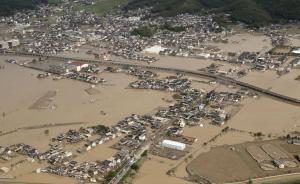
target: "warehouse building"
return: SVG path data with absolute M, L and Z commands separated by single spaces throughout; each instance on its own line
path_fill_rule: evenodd
M 178 142 L 170 140 L 163 140 L 161 144 L 163 147 L 171 148 L 172 149 L 181 150 L 181 151 L 185 149 L 186 147 L 187 146 L 183 143 Z

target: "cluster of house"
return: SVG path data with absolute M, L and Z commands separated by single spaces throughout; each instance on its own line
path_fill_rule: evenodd
M 41 154 L 39 154 L 38 159 L 41 160 L 47 160 L 48 163 L 53 165 L 60 164 L 66 161 L 69 161 L 73 155 L 74 154 L 70 151 L 67 151 L 63 150 L 63 146 L 60 144 L 56 145 L 50 145 L 50 149 L 45 152 Z
M 292 68 L 296 68 L 299 69 L 300 67 L 300 58 L 296 58 L 292 60 L 289 64 L 290 64 Z
M 153 57 L 150 58 L 141 54 L 142 50 L 144 54 L 157 54 L 183 56 L 189 56 L 205 58 L 222 59 L 222 56 L 219 49 L 213 48 L 210 46 L 206 46 L 203 44 L 212 41 L 225 41 L 224 37 L 231 32 L 215 23 L 212 15 L 202 16 L 187 14 L 180 15 L 173 17 L 155 17 L 144 19 L 152 11 L 148 8 L 137 11 L 128 11 L 124 17 L 123 12 L 113 12 L 107 15 L 108 19 L 102 23 L 102 29 L 96 30 L 97 33 L 106 43 L 99 45 L 116 55 L 129 59 L 141 60 L 143 61 L 152 62 L 157 60 Z M 133 31 L 142 28 L 153 30 L 153 35 L 149 36 L 141 36 L 132 34 Z
M 13 150 L 12 150 L 8 147 L 4 147 L 0 146 L 0 159 L 6 161 L 12 160 L 10 159 L 14 156 L 13 153 L 14 153 Z
M 55 142 L 57 141 L 58 142 L 65 142 L 73 144 L 71 143 L 77 143 L 85 139 L 86 139 L 91 136 L 90 131 L 87 132 L 89 133 L 85 133 L 85 131 L 82 131 L 82 129 L 78 131 L 74 130 L 69 130 L 65 133 L 61 133 L 56 137 L 51 140 Z
M 113 54 L 117 56 L 120 56 L 126 59 L 133 60 L 141 61 L 143 62 L 152 63 L 158 61 L 158 59 L 154 57 L 150 56 L 146 56 L 137 52 L 131 52 L 134 50 L 123 50 L 122 48 L 121 52 L 119 51 L 112 51 Z
M 201 16 L 197 15 L 183 14 L 173 17 L 153 17 L 144 19 L 152 11 L 148 8 L 140 9 L 137 11 L 128 11 L 125 16 L 124 11 L 118 10 L 105 14 L 103 19 L 85 11 L 74 11 L 74 7 L 80 4 L 93 4 L 93 0 L 78 1 L 73 4 L 68 0 L 55 8 L 47 6 L 43 6 L 37 10 L 16 14 L 12 17 L 2 18 L 1 22 L 14 24 L 18 29 L 14 28 L 15 33 L 21 29 L 23 35 L 20 41 L 26 51 L 30 52 L 43 54 L 60 52 L 66 50 L 76 50 L 75 48 L 87 42 L 100 47 L 104 48 L 112 54 L 129 59 L 138 60 L 150 63 L 158 60 L 154 57 L 145 55 L 145 53 L 156 53 L 165 55 L 184 56 L 221 60 L 238 63 L 247 63 L 253 65 L 253 69 L 264 70 L 271 69 L 281 64 L 286 60 L 283 58 L 272 58 L 268 56 L 260 56 L 256 53 L 245 52 L 238 56 L 233 58 L 223 55 L 220 49 L 207 45 L 208 42 L 226 42 L 226 37 L 233 32 L 228 30 L 217 24 L 214 20 L 214 15 L 209 15 Z M 263 30 L 271 39 L 274 46 L 285 44 L 287 40 L 287 36 L 278 31 L 278 25 L 273 25 Z M 133 30 L 144 27 L 155 28 L 155 34 L 150 37 L 146 37 L 132 34 Z M 58 17 L 47 29 L 45 18 L 50 15 L 56 15 L 58 11 L 63 11 L 63 15 Z M 81 30 L 82 25 L 88 25 L 90 29 Z M 153 46 L 156 49 L 145 49 Z M 37 31 L 43 28 L 43 31 Z M 145 51 L 143 55 L 142 51 Z
M 242 96 L 238 93 L 222 92 L 217 92 L 214 90 L 213 90 L 208 93 L 207 94 L 206 99 L 210 101 L 210 102 L 214 102 L 218 104 L 220 104 L 224 102 L 228 102 L 237 103 L 241 100 Z
M 139 79 L 147 79 L 156 77 L 159 75 L 156 72 L 148 70 L 144 70 L 140 68 L 134 67 L 129 67 L 125 66 L 121 68 L 117 67 L 112 67 L 110 66 L 105 69 L 104 70 L 108 72 L 114 73 L 118 73 L 122 72 L 127 74 L 130 75 L 137 77 Z
M 202 71 L 213 74 L 223 74 L 225 75 L 229 73 L 226 71 L 224 71 L 220 70 L 220 67 L 221 65 L 213 63 L 208 66 L 204 68 L 199 69 L 199 71 Z
M 187 89 L 190 87 L 191 83 L 188 79 L 177 77 L 179 76 L 170 76 L 163 79 L 152 79 L 140 80 L 133 82 L 129 84 L 130 87 L 136 89 L 148 89 L 161 90 L 177 92 Z
M 67 50 L 76 50 L 77 47 L 87 42 L 88 36 L 80 27 L 82 25 L 96 25 L 101 20 L 97 16 L 84 11 L 74 11 L 74 7 L 80 2 L 73 3 L 75 2 L 68 0 L 55 7 L 48 5 L 42 5 L 37 9 L 23 12 L 19 12 L 9 17 L 0 17 L 0 22 L 14 27 L 9 31 L 19 38 L 22 47 L 17 49 L 27 52 L 42 54 L 55 54 Z M 3 48 L 6 48 L 5 43 Z
M 203 44 L 212 41 L 226 41 L 225 36 L 231 32 L 214 22 L 214 15 L 205 15 L 201 16 L 197 15 L 185 14 L 167 18 L 159 17 L 144 18 L 150 14 L 151 8 L 140 9 L 137 11 L 127 11 L 125 14 L 122 10 L 118 10 L 107 13 L 101 18 L 84 10 L 76 11 L 76 7 L 82 4 L 93 4 L 95 0 L 74 1 L 67 0 L 59 5 L 52 7 L 48 5 L 44 5 L 35 10 L 18 13 L 10 17 L 2 17 L 0 22 L 13 25 L 12 33 L 19 36 L 22 51 L 43 54 L 54 54 L 68 50 L 76 51 L 79 46 L 88 43 L 104 48 L 112 54 L 126 58 L 150 63 L 158 60 L 157 58 L 143 54 L 142 51 L 149 46 L 160 45 L 167 48 L 160 51 L 161 54 L 184 56 L 192 56 L 206 58 L 222 59 L 220 50 Z M 147 37 L 133 34 L 133 30 L 148 27 L 154 32 L 153 36 Z M 83 26 L 88 26 L 90 29 L 84 29 Z M 57 17 L 53 20 L 47 17 Z
M 23 143 L 19 143 L 19 144 L 12 145 L 7 147 L 4 147 L 0 146 L 0 159 L 2 159 L 4 161 L 8 161 L 17 156 L 17 154 L 19 154 L 27 157 L 33 159 L 31 160 L 38 159 L 40 154 L 41 154 L 37 149 L 29 145 Z
M 127 117 L 123 120 L 119 122 L 118 123 L 115 127 L 116 129 L 125 134 L 125 138 L 124 136 L 114 147 L 117 149 L 120 149 L 137 150 L 142 146 L 146 139 L 146 132 L 147 134 L 146 126 L 141 122 L 144 122 L 141 118 L 140 116 L 134 114 L 133 116 Z
M 213 63 L 208 66 L 200 69 L 198 70 L 201 71 L 212 74 L 217 75 L 229 76 L 233 78 L 239 78 L 247 75 L 249 71 L 249 69 L 244 68 L 240 68 L 237 66 L 236 66 L 233 68 L 227 69 L 229 70 L 223 70 L 219 68 L 223 65 L 219 64 Z M 214 82 L 215 81 L 210 81 L 210 84 L 213 84 Z
M 209 59 L 208 58 L 221 60 L 224 58 L 220 52 L 221 50 L 215 47 L 207 46 L 206 43 L 211 42 L 226 42 L 225 36 L 232 32 L 220 26 L 215 22 L 214 23 L 213 15 L 201 16 L 187 14 L 183 14 L 177 16 L 173 18 L 159 18 L 158 21 L 160 26 L 168 25 L 166 29 L 158 33 L 158 34 L 153 37 L 160 40 L 156 43 L 162 45 L 167 48 L 160 51 L 160 54 L 164 55 L 181 56 L 186 56 Z M 171 31 L 175 29 L 181 29 L 181 31 Z
M 98 65 L 90 65 L 86 63 L 78 61 L 69 61 L 69 62 L 59 65 L 55 65 L 51 64 L 47 66 L 49 67 L 44 71 L 46 72 L 58 75 L 62 77 L 66 77 L 72 79 L 81 81 L 93 84 L 96 84 L 105 82 L 105 79 L 101 78 L 98 77 L 93 74 L 95 74 L 99 73 L 101 71 Z M 6 60 L 6 62 L 23 66 L 30 66 L 35 67 L 34 64 L 32 65 L 29 63 L 27 63 L 31 65 L 26 65 L 17 63 L 15 60 L 12 59 Z M 38 78 L 44 78 L 50 75 L 46 74 L 40 74 L 39 73 Z
M 96 76 L 91 75 L 77 72 L 72 72 L 74 73 L 69 73 L 65 75 L 68 78 L 81 81 L 87 82 L 92 84 L 96 84 L 105 82 L 105 79 L 101 78 L 100 78 Z
M 108 172 L 117 168 L 131 158 L 131 156 L 127 150 L 121 150 L 114 155 L 110 158 L 106 160 L 100 161 L 87 162 L 77 163 L 79 162 L 73 160 L 65 162 L 59 165 L 52 165 L 45 168 L 39 169 L 37 169 L 37 173 L 41 172 L 54 174 L 62 176 L 73 177 L 80 180 L 88 180 L 91 182 L 95 183 L 101 181 L 103 181 L 103 178 Z
M 85 141 L 84 147 L 84 151 L 88 151 L 97 145 L 102 144 L 108 140 L 113 139 L 121 133 L 126 134 L 114 147 L 118 149 L 119 151 L 109 159 L 101 161 L 87 162 L 79 163 L 70 159 L 73 153 L 69 152 L 63 152 L 59 154 L 57 150 L 62 150 L 60 146 L 55 146 L 40 156 L 40 158 L 47 159 L 51 165 L 45 168 L 37 169 L 38 173 L 42 172 L 54 174 L 62 176 L 73 177 L 80 180 L 88 180 L 91 182 L 95 182 L 103 180 L 103 178 L 109 171 L 117 169 L 130 160 L 135 152 L 145 143 L 146 137 L 146 126 L 151 124 L 154 128 L 156 124 L 161 124 L 158 122 L 163 122 L 163 119 L 151 117 L 152 116 L 144 116 L 132 115 L 119 122 L 111 128 L 100 125 L 87 128 L 81 128 L 78 130 L 69 130 L 68 132 L 60 134 L 51 141 L 72 144 L 76 144 L 82 141 Z M 100 138 L 93 140 L 89 140 L 89 138 L 94 135 L 100 135 Z M 58 159 L 59 155 L 63 156 L 63 159 Z M 83 149 L 80 149 L 76 152 L 81 153 Z
M 135 76 L 142 80 L 148 79 L 151 78 L 157 77 L 158 75 L 157 73 L 152 71 L 139 69 L 134 67 L 130 67 L 124 71 L 127 73 L 127 74 Z
M 236 104 L 245 96 L 257 96 L 257 94 L 254 94 L 245 89 L 241 89 L 240 91 L 234 93 L 226 92 L 218 92 L 213 90 L 205 94 L 202 90 L 198 90 L 190 87 L 189 80 L 180 81 L 183 79 L 178 79 L 178 77 L 166 77 L 175 80 L 180 80 L 174 83 L 180 86 L 173 86 L 171 91 L 177 92 L 176 98 L 178 102 L 170 106 L 166 109 L 162 109 L 157 112 L 155 116 L 172 120 L 173 124 L 168 130 L 173 134 L 177 134 L 182 132 L 182 128 L 186 125 L 192 126 L 199 125 L 201 120 L 204 118 L 209 119 L 215 124 L 219 125 L 223 125 L 228 118 L 229 118 L 230 114 L 226 113 L 223 107 L 229 105 Z M 132 87 L 139 88 L 169 90 L 169 87 L 152 87 L 153 84 L 148 84 L 143 82 L 143 87 L 139 87 L 136 83 L 131 84 Z M 149 81 L 153 81 L 152 79 Z M 181 85 L 186 84 L 188 85 Z
M 89 151 L 89 150 L 97 145 L 102 144 L 111 139 L 115 139 L 117 130 L 116 128 L 111 128 L 100 125 L 87 128 L 81 128 L 78 130 L 69 130 L 68 132 L 60 134 L 56 137 L 51 140 L 59 144 L 50 144 L 50 148 L 46 151 L 42 153 L 36 149 L 31 146 L 24 144 L 18 144 L 7 147 L 0 147 L 0 155 L 2 160 L 7 161 L 16 156 L 15 154 L 20 154 L 32 159 L 32 161 L 36 160 L 43 161 L 47 161 L 50 165 L 44 168 L 39 168 L 35 171 L 40 174 L 41 172 L 54 174 L 62 176 L 73 177 L 80 180 L 88 180 L 92 182 L 96 182 L 102 180 L 105 175 L 110 171 L 115 169 L 121 166 L 131 158 L 134 150 L 121 149 L 114 155 L 110 158 L 106 160 L 100 161 L 78 163 L 72 159 L 76 156 L 70 151 L 65 151 L 64 144 L 76 144 L 82 141 L 86 141 L 86 145 L 84 143 L 85 151 Z M 90 137 L 95 135 L 101 136 L 94 140 L 89 140 Z
M 272 45 L 274 46 L 285 45 L 288 41 L 288 37 L 286 33 L 280 31 L 278 30 L 282 29 L 282 26 L 277 24 L 275 24 L 271 25 L 272 26 L 262 28 L 265 34 L 270 37 Z
M 81 72 L 94 74 L 98 74 L 102 72 L 101 68 L 97 65 L 95 64 L 89 64 L 87 67 L 81 68 Z
M 39 151 L 31 146 L 26 144 L 25 144 L 22 143 L 18 144 L 11 146 L 11 149 L 15 152 L 31 158 L 38 158 L 38 157 L 40 153 Z
M 251 69 L 262 71 L 270 70 L 279 68 L 288 60 L 288 56 L 284 55 L 280 56 L 273 56 L 269 54 L 261 55 L 258 54 L 260 53 L 250 52 L 244 52 L 238 55 L 234 53 L 231 53 L 231 55 L 229 58 L 228 62 L 232 63 L 237 64 L 247 65 L 251 67 Z
M 68 78 L 76 80 L 82 81 L 93 84 L 97 84 L 106 81 L 103 79 L 93 75 L 91 74 L 96 74 L 100 72 L 101 71 L 99 67 L 96 65 L 90 65 L 86 63 L 78 61 L 69 61 L 68 63 L 61 65 L 49 65 L 49 70 L 48 68 L 47 72 L 57 74 L 62 76 L 66 76 Z
M 49 65 L 49 69 L 47 71 L 51 73 L 57 74 L 62 76 L 66 76 L 68 78 L 82 81 L 87 82 L 92 84 L 96 84 L 105 82 L 105 79 L 92 75 L 93 74 L 98 74 L 103 71 L 97 64 L 88 64 L 83 62 L 75 61 L 70 61 L 66 64 L 60 65 Z M 134 67 L 115 68 L 111 67 L 107 67 L 104 71 L 113 72 L 123 72 L 130 75 L 137 77 L 140 79 L 147 79 L 155 77 L 159 76 L 158 75 L 157 73 L 152 71 L 139 69 Z
M 225 111 L 224 106 L 238 103 L 242 99 L 243 95 L 248 95 L 253 94 L 244 89 L 242 89 L 235 93 L 211 91 L 207 93 L 206 92 L 189 87 L 177 91 L 174 97 L 177 101 L 176 103 L 166 108 L 159 110 L 151 116 L 146 116 L 150 119 L 158 119 L 164 121 L 159 121 L 154 124 L 144 120 L 143 116 L 134 115 L 120 122 L 123 127 L 128 127 L 128 125 L 133 124 L 134 130 L 139 131 L 133 135 L 129 134 L 131 136 L 125 137 L 126 140 L 134 138 L 136 142 L 141 142 L 140 136 L 145 130 L 144 126 L 158 129 L 165 127 L 160 135 L 158 136 L 161 141 L 157 142 L 161 147 L 182 151 L 186 148 L 185 144 L 180 141 L 168 140 L 172 136 L 176 136 L 181 135 L 185 126 L 200 126 L 203 119 L 211 120 L 212 123 L 216 125 L 223 125 L 230 115 Z M 175 150 L 172 154 L 177 154 Z M 156 148 L 152 149 L 159 152 Z M 128 132 L 131 132 L 130 127 Z
M 190 89 L 180 93 L 180 100 L 166 111 L 161 111 L 160 114 L 175 120 L 172 127 L 169 127 L 168 131 L 172 134 L 179 134 L 182 132 L 182 128 L 186 126 L 193 126 L 200 125 L 202 119 L 206 118 L 207 119 L 211 119 L 214 124 L 223 125 L 226 119 L 227 114 L 226 114 L 225 110 L 217 106 L 211 107 L 209 103 L 211 99 L 209 93 L 206 94 L 202 91 L 194 89 Z
M 226 56 L 216 47 L 208 46 L 207 42 L 227 42 L 226 37 L 233 32 L 217 24 L 214 20 L 214 15 L 199 15 L 183 14 L 172 17 L 150 17 L 151 8 L 146 8 L 135 11 L 126 11 L 118 10 L 107 13 L 101 18 L 84 10 L 76 11 L 76 7 L 83 4 L 92 5 L 96 0 L 87 0 L 72 2 L 74 1 L 66 0 L 54 7 L 45 4 L 38 9 L 30 11 L 18 13 L 10 17 L 6 17 L 0 18 L 0 22 L 13 25 L 12 32 L 16 35 L 22 35 L 12 41 L 8 45 L 0 42 L 0 48 L 12 47 L 21 43 L 23 46 L 21 50 L 34 53 L 47 54 L 53 54 L 67 50 L 74 50 L 81 45 L 87 43 L 106 49 L 110 53 L 128 59 L 137 60 L 150 63 L 158 60 L 151 56 L 146 56 L 146 53 L 156 53 L 165 55 L 184 56 L 188 56 L 200 58 L 207 58 L 243 64 L 250 64 L 254 69 L 261 70 L 266 70 L 281 66 L 287 59 L 283 57 L 279 58 L 273 58 L 267 55 L 261 56 L 256 53 L 245 52 L 238 56 Z M 261 30 L 270 37 L 274 46 L 285 44 L 287 41 L 287 36 L 283 33 L 279 32 L 280 25 L 272 25 Z M 153 29 L 153 35 L 149 37 L 132 34 L 133 31 L 142 28 L 148 28 Z M 247 72 L 243 70 L 239 72 L 239 76 L 244 76 Z M 55 20 L 48 20 L 52 16 L 57 17 Z M 94 70 L 84 69 L 89 72 L 99 72 Z M 88 26 L 88 29 L 83 29 L 83 26 Z M 56 68 L 52 70 L 61 70 Z
M 48 162 L 52 164 L 46 168 L 38 169 L 37 172 L 41 172 L 50 173 L 63 176 L 72 177 L 82 180 L 88 180 L 92 182 L 102 181 L 104 177 L 109 171 L 114 170 L 120 167 L 131 159 L 134 153 L 138 151 L 145 142 L 147 135 L 147 127 L 155 129 L 159 129 L 162 124 L 168 120 L 157 116 L 144 115 L 146 116 L 141 116 L 134 114 L 125 118 L 111 128 L 105 127 L 101 125 L 87 128 L 81 128 L 78 130 L 70 130 L 66 133 L 60 134 L 51 140 L 56 142 L 74 144 L 78 143 L 82 141 L 86 141 L 85 147 L 87 151 L 99 144 L 103 144 L 107 140 L 115 138 L 120 133 L 125 134 L 113 147 L 119 150 L 116 154 L 109 159 L 101 161 L 87 162 L 79 163 L 70 159 L 72 155 L 70 152 L 64 152 L 64 159 L 59 159 L 55 157 L 57 161 Z M 88 140 L 88 138 L 96 134 L 100 134 L 102 137 L 94 140 Z M 47 156 L 56 151 L 51 151 L 52 148 L 43 154 L 43 158 L 51 158 Z M 59 150 L 60 148 L 56 146 L 53 150 Z M 68 157 L 65 156 L 67 153 Z

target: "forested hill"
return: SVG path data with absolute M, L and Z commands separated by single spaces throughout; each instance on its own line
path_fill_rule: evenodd
M 39 4 L 44 3 L 48 3 L 48 0 L 0 0 L 0 16 L 6 16 L 11 15 L 15 12 L 20 10 L 31 9 L 35 9 Z
M 173 16 L 182 13 L 197 13 L 204 9 L 213 11 L 217 12 L 230 13 L 232 20 L 240 21 L 252 26 L 258 27 L 266 24 L 273 23 L 283 22 L 289 20 L 300 20 L 300 0 L 131 0 L 125 8 L 126 9 L 132 9 L 140 7 L 151 6 L 153 7 L 153 13 L 164 16 Z

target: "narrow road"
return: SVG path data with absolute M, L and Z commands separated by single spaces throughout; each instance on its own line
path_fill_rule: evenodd
M 149 143 L 144 146 L 143 147 L 133 158 L 129 160 L 119 172 L 109 183 L 110 184 L 118 184 L 120 181 L 126 174 L 130 169 L 132 165 L 138 161 L 141 157 L 141 156 L 143 153 L 145 151 L 149 149 L 151 144 Z

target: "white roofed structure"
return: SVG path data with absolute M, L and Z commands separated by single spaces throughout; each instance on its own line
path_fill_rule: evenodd
M 300 48 L 296 49 L 291 52 L 295 54 L 300 54 Z
M 154 45 L 154 46 L 146 48 L 145 48 L 143 52 L 146 53 L 154 54 L 158 54 L 162 51 L 166 50 L 167 49 L 159 45 Z
M 183 143 L 177 142 L 178 141 L 167 140 L 163 140 L 161 144 L 163 147 L 171 148 L 172 149 L 181 150 L 181 151 L 185 149 L 186 147 L 187 146 Z

